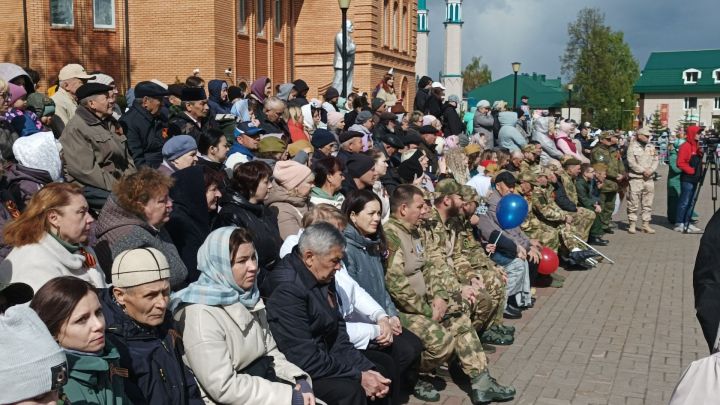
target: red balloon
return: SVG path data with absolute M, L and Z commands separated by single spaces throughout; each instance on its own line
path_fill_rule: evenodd
M 538 267 L 538 274 L 549 275 L 553 273 L 558 269 L 559 265 L 559 259 L 555 251 L 554 251 L 548 247 L 543 247 L 541 251 L 541 258 Z

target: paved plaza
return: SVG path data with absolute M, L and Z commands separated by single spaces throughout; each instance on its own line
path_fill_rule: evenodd
M 508 347 L 498 347 L 498 351 L 490 357 L 491 372 L 501 383 L 514 385 L 518 392 L 517 398 L 507 404 L 542 404 L 546 405 L 581 404 L 667 404 L 681 373 L 690 362 L 707 355 L 707 346 L 695 317 L 692 281 L 692 271 L 701 235 L 683 235 L 672 231 L 665 218 L 667 166 L 660 166 L 661 177 L 656 183 L 654 226 L 656 235 L 637 234 L 632 236 L 626 232 L 627 220 L 624 207 L 614 219 L 620 229 L 607 237 L 612 243 L 601 250 L 616 261 L 616 265 L 602 264 L 592 271 L 576 272 L 559 271 L 568 278 L 562 289 L 539 288 L 536 308 L 525 312 L 522 320 L 506 322 L 517 327 L 515 343 Z M 448 384 L 439 403 L 445 405 L 470 404 L 467 394 L 447 377 Z M 696 209 L 700 215 L 702 228 L 714 212 L 708 187 L 703 190 Z

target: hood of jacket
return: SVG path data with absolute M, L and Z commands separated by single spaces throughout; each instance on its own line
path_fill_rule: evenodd
M 143 219 L 121 207 L 117 202 L 117 197 L 113 194 L 111 194 L 97 219 L 95 228 L 96 236 L 99 240 L 104 234 L 123 227 L 139 226 L 154 235 L 158 235 L 159 231 L 151 226 Z
M 28 95 L 36 91 L 31 79 L 27 72 L 21 67 L 15 64 L 11 63 L 0 63 L 0 79 L 1 79 L 8 83 L 12 80 L 16 78 L 21 76 L 25 78 L 25 85 L 24 87 Z
M 13 184 L 11 183 L 22 181 L 28 181 L 44 185 L 51 183 L 53 180 L 50 175 L 46 170 L 29 168 L 19 164 L 8 166 L 5 173 L 8 183 Z
M 700 127 L 695 125 L 694 125 L 687 127 L 686 134 L 686 142 L 694 146 L 697 145 L 697 136 L 700 131 Z
M 175 172 L 171 175 L 175 180 L 174 184 L 169 193 L 173 201 L 174 210 L 181 210 L 209 233 L 210 217 L 205 194 L 205 184 L 204 180 L 203 167 L 196 165 Z
M 227 105 L 231 104 L 226 100 L 224 102 L 221 98 L 221 93 L 223 85 L 227 86 L 227 82 L 223 80 L 215 79 L 209 81 L 208 86 L 209 95 L 208 99 L 217 103 L 221 105 Z
M 533 130 L 537 133 L 539 133 L 546 136 L 549 132 L 549 119 L 546 117 L 540 117 L 533 121 Z
M 273 181 L 272 186 L 264 202 L 264 204 L 268 206 L 275 203 L 285 203 L 290 204 L 297 207 L 303 207 L 307 206 L 308 202 L 308 197 L 301 197 L 290 194 L 288 190 Z
M 514 127 L 518 119 L 517 113 L 510 111 L 499 112 L 498 118 L 499 122 L 500 122 L 501 126 L 512 126 Z

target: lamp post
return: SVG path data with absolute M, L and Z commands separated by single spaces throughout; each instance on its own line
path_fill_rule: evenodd
M 568 102 L 568 119 L 571 119 L 572 98 L 572 93 L 574 86 L 572 83 L 568 83 L 567 85 L 568 95 L 569 95 Z
M 342 32 L 342 90 L 341 96 L 346 98 L 347 94 L 347 12 L 350 6 L 351 0 L 338 0 L 339 6 L 341 10 L 342 14 L 342 24 L 341 28 Z
M 621 130 L 622 130 L 622 122 L 624 107 L 624 103 L 625 99 L 621 97 L 620 101 L 620 105 L 619 122 L 618 129 Z
M 514 111 L 517 107 L 517 80 L 519 69 L 520 71 L 521 63 L 519 62 L 513 62 L 512 65 L 512 69 L 514 73 L 514 93 L 512 110 Z

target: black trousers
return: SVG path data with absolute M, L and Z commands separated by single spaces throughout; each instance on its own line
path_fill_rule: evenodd
M 391 388 L 391 403 L 396 404 L 406 403 L 408 398 L 408 394 L 412 392 L 418 377 L 417 370 L 419 364 L 420 356 L 424 348 L 421 341 L 418 337 L 408 330 L 403 328 L 402 333 L 393 337 L 393 343 L 388 347 L 382 348 L 374 347 L 364 351 L 365 356 L 375 364 L 385 367 L 387 371 L 393 375 L 384 375 L 393 381 Z M 388 363 L 388 355 L 392 363 Z
M 312 383 L 314 395 L 329 405 L 365 405 L 367 401 L 364 390 L 359 380 L 348 378 L 326 378 L 322 379 L 313 379 Z

